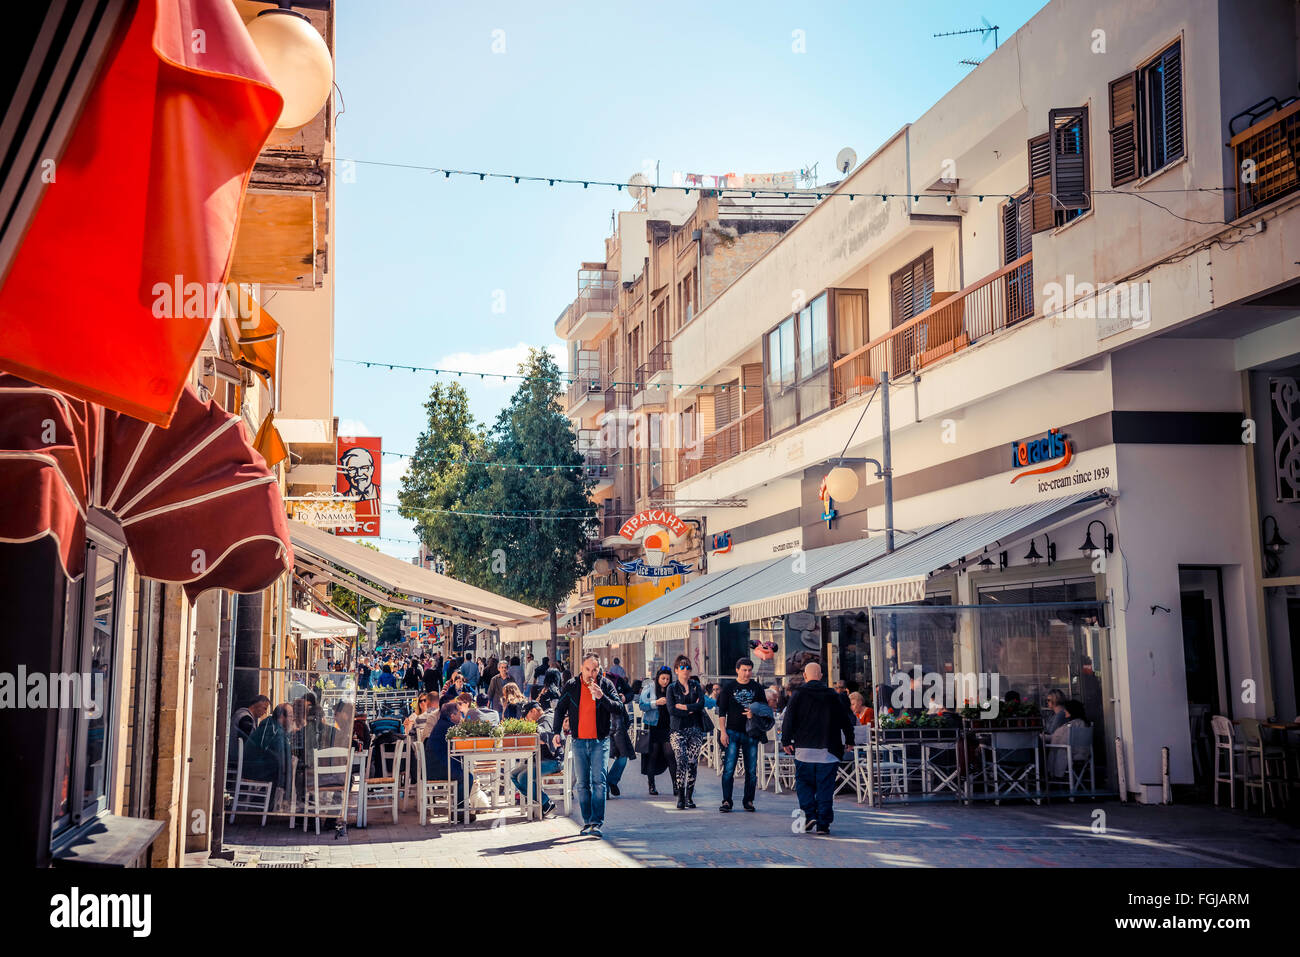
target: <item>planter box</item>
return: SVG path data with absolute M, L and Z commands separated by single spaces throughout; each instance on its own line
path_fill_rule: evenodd
M 893 728 L 877 729 L 877 733 L 882 741 L 887 743 L 910 742 L 919 742 L 931 740 L 955 740 L 960 728 L 953 727 L 930 728 L 926 727 L 913 727 L 909 728 Z
M 464 738 L 448 738 L 452 753 L 493 750 L 498 748 L 498 739 L 494 737 L 468 737 Z
M 538 738 L 536 733 L 530 734 L 504 735 L 500 740 L 502 748 L 515 749 L 530 749 L 538 744 Z

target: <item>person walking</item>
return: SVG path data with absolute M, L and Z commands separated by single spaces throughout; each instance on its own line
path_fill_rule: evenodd
M 717 710 L 723 725 L 720 734 L 720 742 L 726 749 L 721 783 L 723 799 L 719 811 L 730 812 L 733 808 L 733 789 L 737 758 L 743 754 L 744 768 L 744 788 L 742 804 L 745 811 L 754 812 L 759 763 L 758 752 L 760 741 L 766 737 L 751 737 L 748 733 L 748 722 L 751 717 L 750 704 L 766 702 L 765 689 L 753 676 L 754 663 L 749 657 L 741 657 L 736 664 L 736 678 L 723 683 L 717 699 Z
M 526 683 L 525 672 L 521 664 L 518 656 L 512 656 L 509 658 L 508 675 L 510 681 L 516 684 L 521 691 L 525 688 Z
M 612 664 L 608 671 L 608 672 L 611 677 L 616 676 L 626 679 L 626 670 L 621 666 L 619 657 L 614 657 L 612 660 Z
M 503 711 L 503 694 L 505 687 L 510 681 L 508 674 L 509 668 L 507 660 L 503 659 L 497 662 L 495 671 L 488 685 L 487 696 L 490 702 L 491 707 L 499 713 Z
M 478 690 L 480 671 L 479 665 L 475 661 L 471 653 L 466 652 L 459 668 L 465 679 L 466 686 L 466 690 L 473 694 L 477 694 Z
M 693 798 L 699 755 L 707 739 L 704 724 L 704 695 L 698 680 L 691 675 L 690 660 L 684 655 L 678 655 L 674 662 L 675 679 L 668 685 L 667 700 L 671 728 L 670 737 L 676 762 L 677 809 L 696 808 Z
M 613 685 L 599 674 L 599 659 L 595 653 L 587 653 L 583 658 L 578 674 L 563 684 L 555 707 L 553 747 L 559 748 L 562 740 L 558 732 L 567 716 L 569 721 L 577 794 L 583 819 L 581 833 L 601 838 L 604 821 L 607 778 L 606 771 L 611 723 L 615 711 L 622 711 L 623 705 Z
M 648 794 L 658 795 L 654 779 L 667 768 L 669 772 L 673 795 L 677 794 L 676 763 L 670 738 L 671 725 L 667 704 L 667 689 L 672 680 L 672 674 L 668 666 L 662 666 L 652 680 L 646 684 L 638 700 L 638 706 L 643 714 L 643 722 L 649 738 L 649 749 L 643 753 L 641 773 L 648 778 Z
M 437 693 L 440 685 L 440 675 L 439 664 L 436 659 L 432 659 L 427 662 L 427 666 L 424 671 L 422 677 L 423 690 L 427 693 Z
M 854 717 L 836 692 L 823 682 L 821 666 L 814 661 L 804 667 L 804 681 L 792 695 L 784 713 L 780 737 L 784 751 L 794 755 L 797 798 L 805 820 L 804 830 L 827 834 L 833 819 L 833 800 L 837 770 L 847 745 L 853 744 Z
M 612 715 L 610 741 L 610 751 L 613 761 L 607 773 L 607 784 L 609 796 L 620 797 L 619 785 L 627 763 L 636 753 L 628 731 L 629 718 L 626 708 L 632 699 L 630 687 L 622 676 L 615 675 L 611 672 L 606 675 L 616 690 L 617 695 L 623 707 L 616 713 Z

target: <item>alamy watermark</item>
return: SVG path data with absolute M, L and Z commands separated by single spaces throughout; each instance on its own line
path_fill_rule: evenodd
M 1131 328 L 1143 329 L 1150 325 L 1150 282 L 1094 283 L 1085 281 L 1077 282 L 1073 274 L 1066 274 L 1064 285 L 1055 281 L 1046 283 L 1043 288 L 1043 315 L 1048 316 L 1058 315 L 1067 318 L 1124 320 L 1131 321 Z
M 104 715 L 104 674 L 100 672 L 88 673 L 59 673 L 28 672 L 25 666 L 20 665 L 16 673 L 0 672 L 0 709 L 36 709 L 57 708 L 84 709 L 93 720 Z
M 889 676 L 893 689 L 890 699 L 890 706 L 899 711 L 910 708 L 922 709 L 933 713 L 942 709 L 955 710 L 964 707 L 978 707 L 985 718 L 992 719 L 998 717 L 1000 673 L 966 672 L 946 673 L 924 672 L 918 664 L 909 671 L 898 671 Z

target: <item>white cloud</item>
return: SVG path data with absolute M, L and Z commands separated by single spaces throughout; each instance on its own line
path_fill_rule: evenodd
M 516 387 L 519 380 L 514 378 L 502 379 L 502 376 L 517 376 L 520 364 L 526 360 L 530 346 L 521 341 L 516 346 L 476 353 L 462 352 L 445 355 L 436 363 L 437 367 L 476 374 L 458 377 L 466 381 L 480 381 L 483 385 Z M 566 370 L 567 360 L 563 347 L 558 344 L 550 344 L 545 347 L 555 360 L 562 372 Z M 477 373 L 484 376 L 483 380 L 476 379 Z
M 398 494 L 401 488 L 402 478 L 405 474 L 410 460 L 393 456 L 384 456 L 383 470 L 381 486 L 381 502 L 390 505 L 398 505 Z M 395 517 L 397 513 L 385 512 L 385 519 L 391 516 Z
M 345 437 L 370 436 L 374 434 L 365 423 L 359 420 L 349 419 L 339 419 L 337 435 Z

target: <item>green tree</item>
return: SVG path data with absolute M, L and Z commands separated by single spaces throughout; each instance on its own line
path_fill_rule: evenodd
M 402 514 L 416 521 L 421 539 L 430 550 L 443 556 L 456 578 L 550 611 L 549 654 L 555 658 L 557 608 L 590 567 L 585 548 L 594 524 L 589 497 L 590 489 L 571 424 L 561 409 L 562 379 L 554 359 L 544 350 L 532 350 L 520 368 L 521 384 L 487 435 L 473 425 L 464 391 L 458 385 L 435 386 L 426 405 L 430 427 L 421 436 L 398 495 Z M 507 467 L 453 465 L 443 460 L 462 457 L 514 466 Z M 485 518 L 430 509 L 485 513 Z M 538 513 L 533 517 L 507 517 L 503 513 Z

